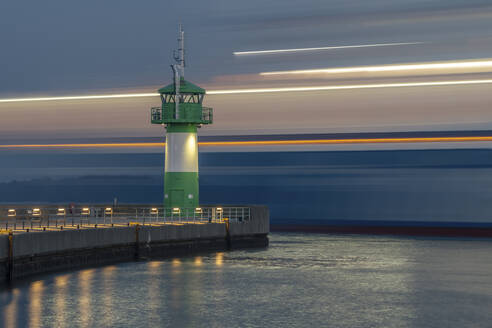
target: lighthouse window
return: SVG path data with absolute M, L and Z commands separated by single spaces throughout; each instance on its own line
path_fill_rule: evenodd
M 199 103 L 199 95 L 191 94 L 184 94 L 180 96 L 182 100 L 181 102 L 188 103 Z
M 180 94 L 179 99 L 180 97 L 180 103 L 202 103 L 203 97 L 203 95 L 197 94 Z M 175 103 L 175 95 L 169 94 L 165 94 L 167 95 L 161 95 L 162 101 L 166 103 Z
M 193 95 L 188 95 L 186 99 L 186 102 L 191 103 L 199 103 L 199 95 L 195 94 L 191 94 Z

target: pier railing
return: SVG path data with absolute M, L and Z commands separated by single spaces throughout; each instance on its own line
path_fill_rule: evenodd
M 21 230 L 26 231 L 44 229 L 53 229 L 112 226 L 139 224 L 143 225 L 164 224 L 200 224 L 232 222 L 242 222 L 251 220 L 251 207 L 214 207 L 206 206 L 198 208 L 171 208 L 155 207 L 121 206 L 112 207 L 108 206 L 64 207 L 53 206 L 45 207 L 18 207 L 0 208 L 0 230 Z

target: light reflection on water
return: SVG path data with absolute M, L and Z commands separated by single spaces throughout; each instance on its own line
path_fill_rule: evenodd
M 35 281 L 30 285 L 29 292 L 29 316 L 30 320 L 29 323 L 30 327 L 40 327 L 40 322 L 42 311 L 42 299 L 43 295 L 44 281 Z
M 216 255 L 215 263 L 218 267 L 222 267 L 223 263 L 223 261 L 224 253 L 220 252 L 219 251 Z
M 92 322 L 92 311 L 91 304 L 93 301 L 92 289 L 93 285 L 92 280 L 94 277 L 95 269 L 87 269 L 79 272 L 78 277 L 78 283 L 79 293 L 78 302 L 79 300 L 78 309 L 82 315 L 79 316 L 80 322 L 80 327 L 90 327 Z
M 67 319 L 65 314 L 67 310 L 67 306 L 66 302 L 68 291 L 68 286 L 69 280 L 71 275 L 66 274 L 55 277 L 55 289 L 54 293 L 55 293 L 54 297 L 55 301 L 54 300 L 55 306 L 55 321 L 57 327 L 68 327 Z
M 20 292 L 18 288 L 15 288 L 10 291 L 9 300 L 8 298 L 7 303 L 4 307 L 4 321 L 5 327 L 15 327 L 16 320 L 17 314 L 18 303 L 18 299 Z
M 104 310 L 103 314 L 99 320 L 102 321 L 102 325 L 108 327 L 112 326 L 113 322 L 111 313 L 113 312 L 113 299 L 114 281 L 118 267 L 113 265 L 106 267 L 102 269 L 102 278 L 103 288 L 102 301 Z
M 160 295 L 160 286 L 159 281 L 162 271 L 162 262 L 158 261 L 152 261 L 147 264 L 149 274 L 148 275 L 148 293 L 149 315 L 149 321 L 155 323 L 155 327 L 161 326 L 161 321 L 160 312 L 163 307 Z
M 0 326 L 11 327 L 146 327 L 151 326 L 174 327 L 214 327 L 233 326 L 256 327 L 338 326 L 345 327 L 388 326 L 394 327 L 431 326 L 462 327 L 471 325 L 486 326 L 489 322 L 489 311 L 492 306 L 492 263 L 490 259 L 492 240 L 427 239 L 301 234 L 272 234 L 270 248 L 264 249 L 212 253 L 207 255 L 143 262 L 135 262 L 43 276 L 18 282 L 12 288 L 0 290 Z

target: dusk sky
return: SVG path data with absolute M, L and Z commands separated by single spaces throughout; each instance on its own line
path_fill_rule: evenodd
M 144 1 L 25 2 L 3 1 L 0 5 L 0 98 L 151 92 L 171 81 L 172 50 L 176 48 L 177 24 L 182 21 L 186 35 L 186 78 L 209 90 L 339 85 L 476 80 L 492 79 L 492 67 L 407 70 L 388 72 L 326 74 L 258 75 L 263 72 L 343 67 L 374 66 L 397 64 L 489 60 L 492 56 L 492 5 L 486 0 L 406 1 L 399 0 L 353 1 L 253 1 L 244 2 L 232 1 Z M 491 84 L 473 85 L 435 86 L 231 95 L 207 95 L 205 104 L 215 109 L 215 124 L 200 131 L 201 135 L 377 131 L 492 129 Z M 138 137 L 163 135 L 163 129 L 149 124 L 149 108 L 159 104 L 159 99 L 150 97 L 107 100 L 0 103 L 0 135 L 4 140 L 94 137 Z M 242 51 L 362 45 L 389 43 L 411 43 L 402 45 L 236 56 L 232 52 Z

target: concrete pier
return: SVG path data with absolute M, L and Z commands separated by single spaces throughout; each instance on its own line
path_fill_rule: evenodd
M 269 221 L 269 212 L 267 206 L 251 206 L 251 218 L 246 221 L 228 221 L 212 223 L 190 223 L 132 224 L 125 226 L 109 226 L 74 229 L 67 229 L 52 231 L 33 231 L 17 233 L 4 233 L 0 235 L 0 283 L 34 274 L 134 260 L 156 258 L 163 258 L 215 250 L 223 250 L 250 247 L 263 247 L 268 245 Z

